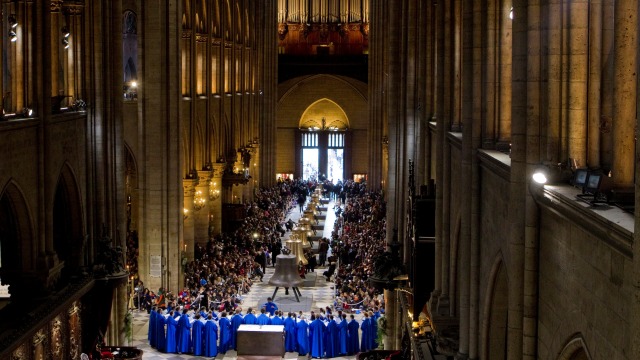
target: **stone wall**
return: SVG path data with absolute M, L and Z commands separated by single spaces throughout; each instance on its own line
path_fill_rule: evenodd
M 347 116 L 349 123 L 349 129 L 353 132 L 352 141 L 351 163 L 353 173 L 368 173 L 368 141 L 369 115 L 366 84 L 349 78 L 330 75 L 317 75 L 313 76 L 296 78 L 280 84 L 278 88 L 278 102 L 276 126 L 277 127 L 276 168 L 276 173 L 289 173 L 295 171 L 295 160 L 293 155 L 295 150 L 295 129 L 298 129 L 300 119 L 307 108 L 317 101 L 326 98 L 340 106 Z M 351 178 L 351 174 L 344 174 L 345 178 Z

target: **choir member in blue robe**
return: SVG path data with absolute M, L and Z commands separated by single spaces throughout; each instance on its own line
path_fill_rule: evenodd
M 311 323 L 309 326 L 309 336 L 310 342 L 311 356 L 315 358 L 321 358 L 324 356 L 325 350 L 324 338 L 326 329 L 326 327 L 320 318 L 315 319 L 313 315 L 311 319 Z
M 375 307 L 374 308 L 373 318 L 377 321 L 381 316 L 381 314 L 379 309 L 377 306 Z
M 360 347 L 362 352 L 366 352 L 372 349 L 370 347 L 372 343 L 370 338 L 371 336 L 371 329 L 370 320 L 368 314 L 368 312 L 365 312 L 364 315 L 365 317 L 362 322 L 361 327 L 361 331 L 362 333 Z
M 272 319 L 271 317 L 271 325 L 282 325 L 284 324 L 284 320 L 282 317 L 282 311 L 276 311 L 275 315 Z
M 339 348 L 339 331 L 338 326 L 335 320 L 332 315 L 328 315 L 329 321 L 327 327 L 325 347 L 326 357 L 330 358 L 337 357 Z
M 279 310 L 276 304 L 272 302 L 272 298 L 270 297 L 267 298 L 267 304 L 266 302 L 263 306 L 268 313 L 272 316 L 274 315 L 275 311 Z
M 195 317 L 195 320 L 192 325 L 191 336 L 192 341 L 191 341 L 193 349 L 193 355 L 198 356 L 203 354 L 203 340 L 204 324 L 200 321 L 201 317 L 198 313 Z
M 220 353 L 226 353 L 230 349 L 231 337 L 232 333 L 230 320 L 227 317 L 227 312 L 222 312 L 219 322 L 220 332 L 220 340 L 219 349 L 218 349 Z
M 156 345 L 156 349 L 163 352 L 166 351 L 165 325 L 166 320 L 162 313 L 162 309 L 158 308 L 156 311 L 156 318 L 155 325 L 156 329 L 154 332 L 156 339 L 155 338 Z
M 294 317 L 294 314 L 290 312 L 287 317 L 284 321 L 283 325 L 285 330 L 285 352 L 295 352 L 297 348 L 296 343 L 297 345 L 296 336 L 296 321 Z
M 377 343 L 378 335 L 378 329 L 377 320 L 374 316 L 373 312 L 370 312 L 370 327 L 371 331 L 370 344 L 370 349 L 373 350 L 378 348 L 378 341 Z
M 259 325 L 269 325 L 271 321 L 269 320 L 271 320 L 267 314 L 266 316 L 266 309 L 264 308 L 261 309 L 261 313 L 257 318 L 256 323 Z
M 246 324 L 256 324 L 257 319 L 255 315 L 253 314 L 253 310 L 250 306 L 250 309 L 249 307 L 246 314 L 244 317 L 243 323 Z
M 177 321 L 175 320 L 173 311 L 171 311 L 169 316 L 166 320 L 167 327 L 166 334 L 166 353 L 176 353 L 177 348 L 176 345 L 176 335 Z
M 360 351 L 359 344 L 359 336 L 358 331 L 360 326 L 356 320 L 355 321 L 354 315 L 350 315 L 350 321 L 347 326 L 348 332 L 348 342 L 347 351 L 348 355 L 354 355 Z
M 342 356 L 347 354 L 347 340 L 348 328 L 346 318 L 346 314 L 340 314 L 341 318 L 341 320 L 339 324 L 338 323 L 339 335 L 339 346 L 338 355 Z
M 217 356 L 218 352 L 217 342 L 218 338 L 218 328 L 216 324 L 213 320 L 211 315 L 209 315 L 204 327 L 204 356 L 209 357 L 213 357 Z
M 156 335 L 155 337 L 156 325 L 157 313 L 154 308 L 150 313 L 149 321 L 148 334 L 148 340 L 151 347 L 156 348 Z
M 237 349 L 237 335 L 238 329 L 243 322 L 243 317 L 240 309 L 236 309 L 234 314 L 231 318 L 232 335 L 231 340 L 230 349 L 238 350 Z
M 177 333 L 177 353 L 186 353 L 190 352 L 190 341 L 191 333 L 190 335 L 191 325 L 190 320 L 187 314 L 186 310 L 184 310 L 178 322 Z
M 296 333 L 297 349 L 299 356 L 306 356 L 309 352 L 310 348 L 309 344 L 308 325 L 305 318 L 303 317 L 296 323 Z

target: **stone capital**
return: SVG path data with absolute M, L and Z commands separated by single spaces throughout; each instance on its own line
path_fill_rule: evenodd
M 196 189 L 195 188 L 198 184 L 198 180 L 196 179 L 183 179 L 183 186 L 184 196 L 187 197 L 193 197 L 195 193 Z
M 216 163 L 212 164 L 212 176 L 211 174 L 212 179 L 221 179 L 223 175 L 225 167 L 226 167 L 226 163 Z
M 207 186 L 209 181 L 210 180 L 212 176 L 213 170 L 199 170 L 201 171 L 197 171 L 199 183 L 195 186 Z

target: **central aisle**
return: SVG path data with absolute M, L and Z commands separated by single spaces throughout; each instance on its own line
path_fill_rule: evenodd
M 158 360 L 200 359 L 205 357 L 178 354 L 169 354 L 158 352 L 149 346 L 147 339 L 148 323 L 149 314 L 134 310 L 133 333 L 133 340 L 132 345 L 144 350 L 143 359 Z M 302 312 L 309 318 L 311 310 L 317 310 L 328 306 L 332 307 L 334 302 L 334 283 L 327 281 L 321 274 L 327 270 L 327 266 L 315 268 L 316 281 L 313 287 L 299 287 L 303 296 L 313 296 L 311 308 Z M 249 307 L 253 307 L 258 313 L 264 299 L 272 295 L 275 287 L 267 283 L 275 271 L 273 266 L 267 266 L 266 272 L 262 282 L 258 281 L 253 283 L 250 292 L 245 295 L 242 305 L 243 315 Z M 331 238 L 331 234 L 335 221 L 334 204 L 332 200 L 327 206 L 326 217 L 322 233 L 323 237 Z M 296 205 L 289 212 L 285 220 L 292 219 L 295 223 L 299 220 L 301 213 Z M 237 352 L 232 350 L 224 354 L 219 354 L 215 359 L 237 360 Z M 285 353 L 285 359 L 307 359 L 307 356 L 297 356 L 297 353 Z M 284 289 L 279 289 L 274 302 L 278 305 L 278 298 L 284 295 Z M 289 239 L 291 232 L 287 232 L 282 238 L 283 246 L 285 241 Z M 334 359 L 355 359 L 355 355 L 347 357 L 339 357 Z M 317 249 L 317 242 L 314 242 L 314 249 Z M 361 314 L 355 319 L 360 320 Z

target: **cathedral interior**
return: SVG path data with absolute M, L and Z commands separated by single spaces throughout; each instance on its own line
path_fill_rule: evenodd
M 0 117 L 0 343 L 0 359 L 76 359 L 91 350 L 100 331 L 108 344 L 124 344 L 129 282 L 135 277 L 151 288 L 181 289 L 183 264 L 193 258 L 195 246 L 232 227 L 256 189 L 275 185 L 279 179 L 307 177 L 319 172 L 346 179 L 365 180 L 369 188 L 383 190 L 387 206 L 387 243 L 399 242 L 399 256 L 409 275 L 399 289 L 384 290 L 392 327 L 385 340 L 385 349 L 409 348 L 414 359 L 430 359 L 411 332 L 420 311 L 428 316 L 434 343 L 443 357 L 461 359 L 640 359 L 640 248 L 634 245 L 640 147 L 636 147 L 638 97 L 638 2 L 634 0 L 79 0 L 1 0 L 0 26 L 2 109 Z M 307 165 L 307 154 L 317 154 L 315 167 Z

